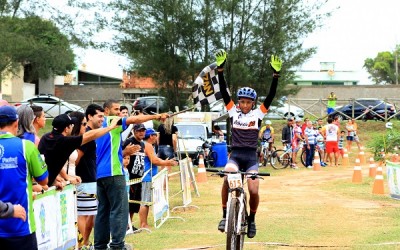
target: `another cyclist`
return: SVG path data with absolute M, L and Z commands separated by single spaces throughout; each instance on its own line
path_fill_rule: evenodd
M 261 163 L 264 157 L 262 149 L 264 143 L 266 142 L 270 143 L 268 145 L 268 151 L 271 153 L 274 140 L 274 128 L 270 125 L 273 123 L 269 120 L 266 120 L 265 122 L 265 126 L 263 126 L 260 130 L 259 134 L 259 138 L 261 141 L 260 158 L 260 163 Z
M 256 91 L 249 87 L 243 87 L 238 90 L 237 95 L 239 104 L 237 109 L 227 90 L 227 84 L 224 77 L 224 65 L 226 61 L 226 52 L 220 49 L 216 54 L 218 77 L 220 85 L 220 91 L 229 114 L 232 126 L 232 141 L 231 143 L 232 149 L 230 157 L 225 167 L 225 171 L 229 171 L 258 172 L 257 142 L 260 126 L 263 118 L 268 111 L 268 109 L 276 93 L 278 82 L 279 74 L 282 64 L 281 60 L 275 56 L 271 56 L 271 60 L 270 65 L 273 70 L 273 77 L 269 93 L 261 106 L 253 110 L 257 96 Z M 255 216 L 259 202 L 259 196 L 258 192 L 259 186 L 259 180 L 248 179 L 248 188 L 250 196 L 249 205 L 250 203 L 250 214 L 248 218 L 248 225 L 247 236 L 252 239 L 256 234 Z M 226 216 L 226 205 L 228 198 L 228 186 L 227 179 L 225 176 L 221 193 L 222 198 L 223 218 L 218 225 L 218 229 L 223 232 L 225 230 Z

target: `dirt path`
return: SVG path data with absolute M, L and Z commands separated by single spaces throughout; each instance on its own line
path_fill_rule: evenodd
M 342 169 L 325 169 L 322 171 L 315 171 L 303 169 L 298 171 L 294 170 L 289 174 L 285 174 L 281 176 L 274 176 L 269 178 L 265 181 L 261 181 L 260 188 L 260 196 L 263 197 L 260 201 L 259 211 L 269 214 L 270 218 L 274 223 L 287 220 L 301 220 L 298 218 L 303 218 L 304 222 L 304 228 L 299 228 L 299 225 L 294 223 L 293 233 L 300 230 L 312 231 L 316 228 L 321 228 L 320 235 L 314 234 L 308 239 L 297 239 L 289 244 L 277 244 L 291 248 L 295 247 L 308 248 L 321 247 L 346 248 L 353 245 L 358 233 L 362 234 L 367 231 L 379 227 L 386 223 L 380 218 L 379 213 L 383 209 L 396 207 L 400 207 L 396 202 L 370 199 L 361 199 L 351 195 L 351 185 L 364 185 L 362 184 L 351 184 L 353 169 L 349 168 Z M 335 190 L 333 183 L 338 180 L 348 181 L 350 187 L 348 192 L 345 196 L 339 194 Z M 368 169 L 364 167 L 363 176 L 368 176 Z M 265 243 L 265 246 L 274 246 L 275 243 Z M 312 226 L 313 230 L 305 229 Z M 395 246 L 400 247 L 396 242 Z

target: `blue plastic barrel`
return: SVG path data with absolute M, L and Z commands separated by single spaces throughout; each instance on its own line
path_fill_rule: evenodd
M 215 160 L 214 158 L 215 163 L 214 164 L 215 167 L 225 167 L 226 163 L 227 165 L 228 157 L 228 151 L 226 142 L 220 142 L 222 143 L 217 143 L 213 144 L 211 149 L 216 153 L 217 159 Z

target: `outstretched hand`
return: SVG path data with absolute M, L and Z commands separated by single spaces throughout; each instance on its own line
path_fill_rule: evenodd
M 218 68 L 223 68 L 225 64 L 227 56 L 227 54 L 225 50 L 224 49 L 221 49 L 217 50 L 215 54 L 216 60 L 216 61 Z
M 271 56 L 271 61 L 270 63 L 271 67 L 274 71 L 274 73 L 279 73 L 281 69 L 282 65 L 282 62 L 280 58 L 274 55 Z

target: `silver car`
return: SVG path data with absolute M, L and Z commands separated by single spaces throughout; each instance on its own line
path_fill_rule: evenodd
M 44 111 L 47 118 L 53 118 L 59 115 L 60 114 L 62 114 L 74 111 L 79 111 L 84 113 L 84 109 L 81 107 L 77 105 L 69 103 L 59 98 L 52 95 L 47 95 L 41 94 L 24 100 L 19 103 L 15 104 L 16 108 L 17 108 L 22 105 L 26 104 L 27 105 L 34 105 L 43 107 L 43 111 Z

